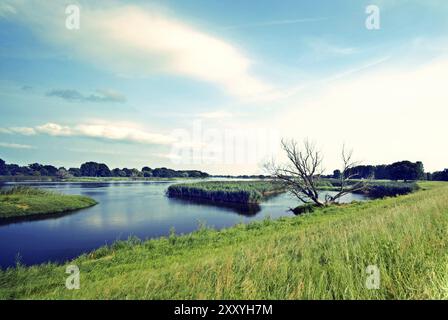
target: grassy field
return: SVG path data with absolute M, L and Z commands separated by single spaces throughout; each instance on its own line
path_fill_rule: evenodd
M 267 196 L 285 191 L 278 184 L 268 181 L 208 181 L 204 182 L 179 184 L 169 186 L 167 193 L 170 197 L 190 198 L 199 199 L 216 202 L 226 202 L 246 204 L 249 203 L 257 203 Z
M 0 221 L 35 216 L 35 217 L 66 212 L 95 205 L 96 201 L 88 197 L 76 195 L 64 195 L 40 189 L 25 187 L 14 187 L 14 188 L 2 190 L 0 192 Z
M 404 196 L 318 209 L 312 214 L 272 221 L 267 220 L 247 225 L 240 225 L 220 232 L 204 228 L 186 236 L 175 236 L 142 242 L 136 239 L 116 243 L 80 257 L 69 263 L 77 265 L 80 270 L 80 290 L 65 289 L 66 266 L 51 264 L 29 267 L 18 266 L 0 273 L 0 298 L 7 299 L 74 299 L 257 299 L 448 299 L 448 183 L 425 183 L 420 191 Z M 366 268 L 369 264 L 377 266 L 380 272 L 380 286 L 378 290 L 366 288 Z

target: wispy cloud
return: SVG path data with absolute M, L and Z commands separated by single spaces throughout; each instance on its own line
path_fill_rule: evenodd
M 0 17 L 7 17 L 16 14 L 16 11 L 14 7 L 9 4 L 5 3 L 0 3 Z
M 93 94 L 83 94 L 77 90 L 71 89 L 54 89 L 50 91 L 45 94 L 50 97 L 58 97 L 70 102 L 85 102 L 104 103 L 108 102 L 117 103 L 122 103 L 126 102 L 126 97 L 122 94 L 118 92 L 111 90 L 98 90 Z
M 110 140 L 117 141 L 124 141 L 145 144 L 158 144 L 165 145 L 173 143 L 175 140 L 169 135 L 165 135 L 157 133 L 149 132 L 136 125 L 128 124 L 98 122 L 96 123 L 88 123 L 71 126 L 58 124 L 59 123 L 47 123 L 39 126 L 31 127 L 0 128 L 1 133 L 13 134 L 32 135 L 43 134 L 51 136 L 64 137 L 76 136 L 79 137 L 87 137 Z
M 322 38 L 309 38 L 305 40 L 305 44 L 309 47 L 314 57 L 319 57 L 317 58 L 325 57 L 329 57 L 351 55 L 359 52 L 359 49 L 351 46 L 346 46 L 335 43 Z
M 175 18 L 168 16 L 157 9 L 148 7 L 144 8 L 116 3 L 103 2 L 95 7 L 91 2 L 83 2 L 81 28 L 75 32 L 65 29 L 61 23 L 66 17 L 64 12 L 66 1 L 53 1 L 44 3 L 36 0 L 20 1 L 5 1 L 17 11 L 16 17 L 31 28 L 42 38 L 55 44 L 68 49 L 71 55 L 120 74 L 131 76 L 148 76 L 161 72 L 208 82 L 217 85 L 230 94 L 239 97 L 255 96 L 271 89 L 270 85 L 250 73 L 252 60 L 238 48 L 227 41 Z
M 21 149 L 33 149 L 36 148 L 30 145 L 21 144 L 13 143 L 0 142 L 0 147 L 4 148 Z
M 34 128 L 28 127 L 10 127 L 8 128 L 0 128 L 0 133 L 9 134 L 19 134 L 29 136 L 34 135 L 36 134 L 36 130 Z
M 298 24 L 308 22 L 317 22 L 326 20 L 329 18 L 303 18 L 299 19 L 289 19 L 277 20 L 255 23 L 236 25 L 222 27 L 221 29 L 225 30 L 236 29 L 246 28 L 263 27 L 274 26 L 283 25 Z

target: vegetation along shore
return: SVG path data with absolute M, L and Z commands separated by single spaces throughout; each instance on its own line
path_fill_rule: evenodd
M 168 196 L 173 197 L 199 199 L 215 202 L 225 202 L 245 204 L 257 203 L 267 196 L 284 192 L 286 190 L 279 184 L 268 180 L 266 181 L 212 181 L 191 183 L 177 184 L 169 186 L 167 192 Z
M 12 219 L 43 217 L 48 215 L 64 213 L 92 206 L 98 202 L 88 197 L 79 195 L 65 195 L 41 189 L 19 186 L 13 187 L 13 188 L 0 190 L 0 222 Z

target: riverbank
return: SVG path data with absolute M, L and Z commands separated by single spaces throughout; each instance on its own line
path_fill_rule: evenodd
M 88 197 L 77 195 L 66 195 L 40 189 L 25 187 L 16 187 L 0 191 L 0 222 L 5 222 L 12 220 L 26 218 L 35 218 L 64 213 L 92 206 L 96 204 L 96 201 Z
M 173 236 L 142 242 L 136 239 L 118 242 L 80 257 L 64 265 L 48 264 L 30 267 L 19 266 L 0 273 L 0 298 L 7 299 L 133 299 L 383 299 L 447 299 L 448 295 L 446 288 L 448 257 L 448 183 L 422 183 L 422 189 L 414 193 L 398 197 L 317 209 L 314 213 L 297 217 L 263 221 L 234 227 L 219 232 L 203 228 L 194 233 L 182 236 Z M 80 268 L 80 290 L 65 289 L 66 267 L 71 263 Z M 375 265 L 380 271 L 380 285 L 378 290 L 366 289 L 366 267 Z

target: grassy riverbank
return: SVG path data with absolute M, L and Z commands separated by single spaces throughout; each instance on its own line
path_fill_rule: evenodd
M 80 290 L 69 290 L 65 289 L 66 266 L 51 264 L 29 267 L 19 266 L 0 273 L 0 298 L 6 299 L 19 298 L 52 298 L 125 299 L 129 298 L 146 299 L 362 299 L 448 299 L 448 183 L 425 183 L 420 191 L 399 197 L 335 206 L 317 210 L 312 214 L 273 221 L 268 220 L 247 225 L 241 225 L 219 232 L 203 228 L 193 234 L 177 236 L 142 242 L 134 239 L 98 249 L 67 264 L 76 264 L 81 271 Z M 375 290 L 366 289 L 366 267 L 370 265 L 376 265 L 380 271 L 380 288 Z
M 31 217 L 31 216 L 35 217 L 61 213 L 84 208 L 95 205 L 96 201 L 88 197 L 76 195 L 64 195 L 36 188 L 22 187 L 14 187 L 14 188 L 2 190 L 0 192 L 0 222 L 9 219 L 13 219 Z
M 265 197 L 274 194 L 284 192 L 284 189 L 277 183 L 269 181 L 209 181 L 205 182 L 178 184 L 169 186 L 167 192 L 168 196 L 173 197 L 200 199 L 208 201 L 247 204 L 260 202 Z

